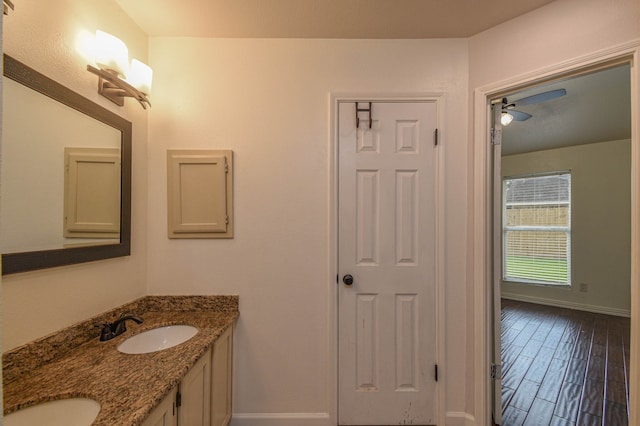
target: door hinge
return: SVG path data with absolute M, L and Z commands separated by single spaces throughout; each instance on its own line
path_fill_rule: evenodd
M 436 128 L 434 132 L 434 146 L 438 146 L 439 142 L 439 132 L 437 128 Z
M 492 128 L 491 131 L 491 145 L 500 145 L 501 143 L 501 136 L 502 130 L 500 129 Z
M 435 364 L 434 373 L 435 377 L 435 381 L 438 382 L 438 366 L 439 365 Z
M 491 363 L 490 371 L 491 375 L 491 379 L 496 380 L 498 380 L 502 378 L 501 364 L 499 364 Z
M 180 392 L 177 392 L 176 395 L 176 407 L 181 407 L 182 403 L 182 396 Z

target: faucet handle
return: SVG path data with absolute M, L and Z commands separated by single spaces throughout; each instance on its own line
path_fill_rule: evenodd
M 101 326 L 103 327 L 101 332 L 100 341 L 110 340 L 121 334 L 126 331 L 126 320 L 132 320 L 139 324 L 143 322 L 142 318 L 134 316 L 130 314 L 125 313 L 119 318 L 112 323 L 105 323 Z M 100 326 L 96 324 L 96 327 L 100 327 Z
M 104 341 L 111 340 L 114 336 L 115 338 L 114 333 L 112 329 L 111 324 L 107 323 L 105 323 L 101 326 L 103 327 L 101 333 L 100 337 L 100 341 Z

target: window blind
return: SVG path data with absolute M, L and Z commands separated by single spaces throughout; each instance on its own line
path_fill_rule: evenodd
M 558 285 L 569 285 L 571 266 L 571 172 L 558 172 L 552 174 L 520 176 L 504 178 L 503 183 L 503 280 L 512 281 Z

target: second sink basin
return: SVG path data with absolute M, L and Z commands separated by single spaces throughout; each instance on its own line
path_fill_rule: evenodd
M 133 336 L 125 340 L 118 346 L 118 350 L 123 353 L 132 354 L 138 354 L 149 353 L 167 349 L 182 343 L 190 339 L 197 334 L 198 329 L 192 326 L 186 325 L 172 325 L 152 329 Z
M 37 425 L 60 426 L 90 426 L 100 411 L 100 404 L 95 400 L 84 398 L 70 398 L 40 403 L 31 407 L 19 410 L 4 417 L 4 426 L 32 426 Z

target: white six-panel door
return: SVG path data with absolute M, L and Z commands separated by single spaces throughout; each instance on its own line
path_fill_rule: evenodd
M 372 106 L 372 126 L 369 130 L 368 113 L 360 113 L 360 125 L 356 130 L 355 103 L 339 103 L 338 138 L 339 172 L 339 288 L 338 292 L 339 330 L 339 378 L 338 413 L 340 425 L 382 425 L 399 424 L 428 425 L 436 423 L 436 392 L 435 369 L 437 352 L 436 341 L 436 211 L 437 167 L 434 137 L 437 120 L 437 104 L 433 102 L 375 102 Z M 346 275 L 354 277 L 351 286 L 344 283 Z

